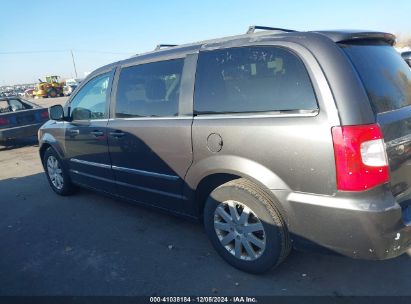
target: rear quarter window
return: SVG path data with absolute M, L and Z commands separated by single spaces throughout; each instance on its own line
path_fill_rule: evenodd
M 406 63 L 393 47 L 385 44 L 376 44 L 372 45 L 358 44 L 342 44 L 342 48 L 352 62 L 362 81 L 371 103 L 372 108 L 376 114 L 396 110 L 411 105 L 411 71 Z
M 196 76 L 194 109 L 196 114 L 243 113 L 300 110 L 316 110 L 318 107 L 311 81 L 303 63 L 295 54 L 283 48 L 268 46 L 261 47 L 248 47 L 232 48 L 213 51 L 205 51 L 200 53 L 197 68 Z

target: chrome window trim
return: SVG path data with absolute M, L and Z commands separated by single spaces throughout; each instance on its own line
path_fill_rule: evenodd
M 102 119 L 97 119 L 83 120 L 79 121 L 81 120 L 77 120 L 80 122 L 85 122 L 83 121 L 92 122 L 107 122 L 108 120 L 108 118 L 104 118 Z
M 285 113 L 277 114 L 262 114 L 258 113 L 252 114 L 241 114 L 243 113 L 235 114 L 199 114 L 196 116 L 191 116 L 169 117 L 141 117 L 119 118 L 110 118 L 109 121 L 117 120 L 132 121 L 158 120 L 176 120 L 209 119 L 229 119 L 252 118 L 269 118 L 292 117 L 314 117 L 318 115 L 320 111 L 315 109 L 312 113 L 299 113 L 301 114 L 295 113 L 289 114 Z
M 232 119 L 253 118 L 271 118 L 292 117 L 314 117 L 318 115 L 320 110 L 316 110 L 311 113 L 294 113 L 268 114 L 234 114 L 236 115 L 230 114 L 200 114 L 194 117 L 194 119 Z
M 109 121 L 119 120 L 130 121 L 137 121 L 152 120 L 192 120 L 193 118 L 193 116 L 181 116 L 177 117 L 138 117 L 120 118 L 110 118 Z

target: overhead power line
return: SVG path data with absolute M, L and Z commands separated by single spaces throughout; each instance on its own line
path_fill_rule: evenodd
M 0 51 L 0 54 L 27 54 L 44 53 L 50 53 L 67 52 L 64 50 L 40 50 L 36 51 Z

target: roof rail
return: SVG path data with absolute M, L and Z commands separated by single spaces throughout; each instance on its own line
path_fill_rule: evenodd
M 175 44 L 158 44 L 155 48 L 154 50 L 157 51 L 155 50 L 160 50 L 162 48 L 170 47 L 174 47 L 178 45 Z
M 246 34 L 250 34 L 255 32 L 255 30 L 273 30 L 285 32 L 295 32 L 295 30 L 286 29 L 263 26 L 252 25 L 251 27 L 250 25 L 246 33 Z

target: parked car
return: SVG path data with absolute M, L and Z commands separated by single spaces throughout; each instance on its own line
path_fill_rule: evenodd
M 34 98 L 33 92 L 35 91 L 35 88 L 29 88 L 24 91 L 24 96 L 28 98 Z
M 4 142 L 10 139 L 26 137 L 32 136 L 37 134 L 38 130 L 48 119 L 48 109 L 17 97 L 0 97 L 0 142 Z
M 163 49 L 134 57 L 99 68 L 85 79 L 64 107 L 57 105 L 49 109 L 51 119 L 39 131 L 40 155 L 50 186 L 59 195 L 69 195 L 75 184 L 120 198 L 202 221 L 213 246 L 228 263 L 242 270 L 255 273 L 266 271 L 282 262 L 294 246 L 313 244 L 353 258 L 374 259 L 393 258 L 403 253 L 411 244 L 411 97 L 409 90 L 411 71 L 392 46 L 395 40 L 395 35 L 378 32 L 334 31 L 297 32 L 266 27 L 251 27 L 247 34 Z
M 402 58 L 406 61 L 410 68 L 411 66 L 411 51 L 409 51 L 401 53 Z
M 10 97 L 17 96 L 17 93 L 16 92 L 12 90 L 8 90 L 8 91 L 3 92 L 5 97 Z
M 78 86 L 73 84 L 71 85 L 65 85 L 63 88 L 63 92 L 64 96 L 70 96 L 74 91 L 77 87 Z

